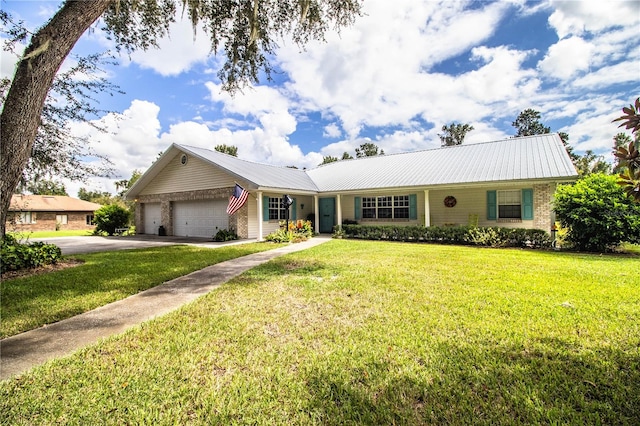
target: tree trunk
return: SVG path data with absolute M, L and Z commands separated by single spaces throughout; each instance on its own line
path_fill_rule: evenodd
M 54 78 L 61 65 L 83 33 L 99 18 L 114 0 L 71 1 L 67 0 L 53 18 L 33 36 L 18 66 L 0 116 L 1 141 L 0 146 L 0 168 L 2 175 L 0 182 L 1 233 L 0 238 L 4 238 L 10 200 L 30 156 L 40 122 L 43 105 Z

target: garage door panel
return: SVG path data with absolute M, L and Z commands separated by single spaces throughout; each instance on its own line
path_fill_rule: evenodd
M 158 229 L 161 224 L 161 210 L 160 203 L 144 203 L 143 228 L 142 232 L 146 234 L 151 234 L 158 235 Z
M 223 200 L 216 201 L 203 201 L 175 202 L 173 210 L 174 220 L 174 235 L 181 236 L 193 236 L 210 238 L 217 232 L 216 229 L 225 229 L 228 225 L 228 216 L 226 212 L 227 201 Z

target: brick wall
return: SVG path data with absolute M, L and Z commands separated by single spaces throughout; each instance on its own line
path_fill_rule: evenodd
M 553 223 L 552 208 L 552 204 L 553 190 L 552 185 L 548 184 L 533 185 L 534 197 L 534 228 L 541 229 L 549 232 Z
M 248 200 L 243 207 L 239 210 L 233 215 L 229 217 L 229 227 L 235 229 L 237 235 L 241 238 L 248 238 L 249 233 L 248 224 Z
M 84 230 L 91 231 L 96 227 L 93 225 L 86 225 L 86 216 L 94 213 L 89 212 L 63 212 L 59 213 L 53 212 L 33 212 L 36 218 L 35 223 L 25 224 L 17 223 L 11 216 L 10 212 L 7 225 L 7 230 L 11 232 L 14 231 L 22 232 L 37 231 L 56 231 L 56 214 L 67 214 L 67 224 L 60 224 L 58 227 L 59 230 Z

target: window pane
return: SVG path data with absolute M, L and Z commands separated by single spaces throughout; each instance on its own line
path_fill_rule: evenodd
M 498 191 L 498 218 L 510 218 L 521 219 L 521 190 L 509 190 L 507 191 Z
M 394 209 L 394 217 L 397 218 L 408 219 L 409 217 L 409 208 L 407 207 L 400 207 Z
M 280 218 L 280 198 L 276 197 L 269 197 L 269 220 L 279 220 Z
M 389 208 L 385 207 L 383 208 L 379 208 L 378 211 L 378 217 L 382 219 L 392 218 L 392 208 Z
M 365 208 L 375 208 L 376 206 L 376 201 L 375 197 L 363 197 L 362 200 L 362 207 Z
M 503 204 L 512 205 L 520 204 L 521 200 L 520 201 L 521 195 L 521 191 L 517 190 L 511 190 L 507 191 L 498 191 L 498 203 L 499 205 Z
M 408 195 L 406 196 L 395 196 L 394 199 L 394 206 L 397 207 L 408 207 L 409 205 L 409 197 Z
M 519 205 L 503 205 L 499 206 L 499 218 L 515 218 L 520 219 L 521 217 L 521 206 Z
M 378 197 L 378 207 L 391 207 L 392 205 L 392 197 L 390 196 L 386 196 L 388 197 Z
M 362 197 L 362 219 L 376 219 L 376 197 Z

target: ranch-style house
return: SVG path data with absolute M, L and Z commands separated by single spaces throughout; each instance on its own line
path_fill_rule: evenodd
M 339 161 L 304 170 L 251 162 L 212 150 L 177 144 L 172 144 L 128 191 L 127 198 L 136 201 L 135 224 L 138 233 L 157 234 L 161 225 L 166 235 L 212 237 L 218 230 L 233 228 L 241 238 L 261 239 L 278 228 L 286 213 L 280 202 L 285 194 L 294 199 L 289 211 L 291 220 L 311 219 L 317 233 L 331 233 L 335 226 L 348 221 L 361 224 L 452 225 L 467 225 L 533 228 L 549 231 L 555 221 L 552 205 L 556 185 L 577 179 L 577 173 L 558 134 L 545 134 L 483 143 L 469 144 L 419 151 Z M 249 192 L 248 200 L 241 209 L 231 216 L 225 211 L 236 183 Z

